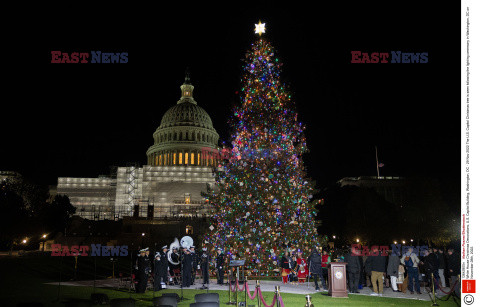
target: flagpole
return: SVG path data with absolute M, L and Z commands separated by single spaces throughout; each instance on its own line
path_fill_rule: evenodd
M 377 175 L 377 179 L 379 179 L 380 175 L 379 177 L 379 170 L 378 157 L 377 146 L 375 146 L 376 158 Z

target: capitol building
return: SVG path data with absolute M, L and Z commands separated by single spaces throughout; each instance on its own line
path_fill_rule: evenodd
M 203 199 L 201 192 L 206 190 L 209 185 L 213 187 L 215 183 L 215 171 L 220 161 L 218 142 L 220 137 L 214 128 L 210 117 L 204 109 L 197 104 L 193 97 L 194 88 L 187 73 L 185 81 L 181 87 L 181 99 L 165 113 L 159 126 L 153 134 L 153 145 L 146 150 L 147 164 L 142 167 L 137 165 L 118 167 L 112 176 L 103 176 L 96 178 L 84 178 L 62 177 L 58 178 L 57 194 L 69 196 L 71 202 L 77 209 L 76 215 L 88 219 L 97 220 L 110 219 L 117 220 L 127 216 L 131 217 L 148 218 L 204 217 L 208 216 L 211 208 Z

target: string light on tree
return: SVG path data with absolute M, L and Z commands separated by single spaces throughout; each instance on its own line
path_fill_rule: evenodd
M 305 125 L 300 122 L 290 93 L 280 77 L 282 64 L 273 46 L 260 35 L 265 32 L 265 24 L 259 22 L 256 26 L 255 33 L 260 34 L 245 55 L 241 85 L 240 104 L 235 106 L 232 117 L 229 122 L 232 127 L 232 158 L 224 162 L 216 177 L 217 189 L 210 189 L 204 196 L 214 209 L 210 227 L 205 239 L 216 248 L 223 248 L 228 256 L 234 256 L 247 259 L 247 269 L 271 271 L 286 248 L 304 250 L 318 243 L 315 220 L 315 211 L 313 198 L 314 188 L 306 176 L 301 155 L 307 151 L 306 140 L 304 134 Z

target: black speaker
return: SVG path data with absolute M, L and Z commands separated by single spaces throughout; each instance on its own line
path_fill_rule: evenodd
M 175 297 L 175 298 L 177 301 L 178 303 L 180 300 L 180 296 L 176 293 L 164 293 L 163 292 L 162 297 Z
M 176 307 L 177 305 L 177 301 L 176 297 L 172 296 L 162 296 L 160 297 L 155 297 L 153 300 L 153 305 L 156 306 L 162 306 L 164 305 L 172 307 Z
M 109 299 L 107 295 L 103 293 L 92 293 L 91 296 L 91 301 L 92 301 L 94 305 L 100 304 L 101 305 L 105 305 L 109 304 Z
M 219 303 L 219 294 L 217 293 L 204 293 L 200 294 L 196 294 L 194 299 L 195 301 L 195 303 L 206 302 L 214 302 Z
M 196 302 L 198 303 L 194 303 L 190 304 L 190 307 L 220 307 L 220 304 L 216 302 Z
M 135 305 L 135 300 L 130 298 L 116 298 L 118 299 L 114 299 L 110 300 L 110 306 L 113 307 L 134 307 Z
M 87 299 L 72 299 L 66 302 L 65 301 L 65 306 L 68 307 L 89 307 L 93 305 L 91 300 Z

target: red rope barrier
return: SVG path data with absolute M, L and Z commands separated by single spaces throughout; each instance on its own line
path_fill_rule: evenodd
M 457 285 L 458 281 L 458 279 L 457 279 L 452 287 L 451 286 L 450 292 L 446 293 L 448 292 L 443 291 L 439 285 L 438 285 L 439 283 L 438 282 L 435 278 L 436 277 L 432 278 L 437 282 L 437 289 L 438 289 L 442 292 L 447 295 L 451 294 L 454 290 L 456 285 Z
M 275 305 L 277 298 L 277 297 L 276 293 L 275 293 L 272 304 L 271 305 L 267 305 L 267 304 L 264 299 L 260 288 L 258 288 L 260 298 L 262 302 L 265 307 L 273 307 Z
M 234 292 L 236 292 L 236 285 L 234 282 L 233 286 L 233 290 L 231 287 L 231 282 L 229 282 L 229 286 L 231 291 Z
M 238 281 L 237 279 L 236 283 L 238 290 L 239 291 L 243 291 L 245 288 L 245 281 L 243 286 L 241 289 Z
M 254 300 L 256 297 L 258 288 L 256 287 L 254 291 L 253 298 L 250 294 L 250 292 L 248 282 L 247 282 L 245 286 L 246 286 L 246 290 L 249 298 L 250 300 Z
M 283 300 L 281 296 L 279 292 L 278 295 L 278 299 L 281 306 L 281 307 L 285 307 L 283 301 Z

